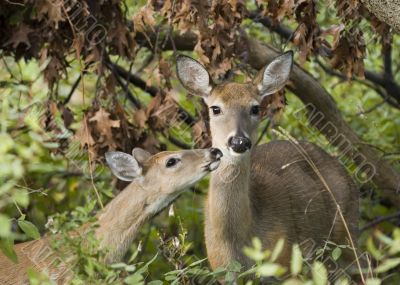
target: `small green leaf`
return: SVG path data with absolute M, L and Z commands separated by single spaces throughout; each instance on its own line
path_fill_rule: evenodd
M 389 259 L 384 260 L 375 270 L 376 273 L 381 273 L 386 272 L 393 268 L 394 268 L 399 265 L 400 265 L 400 256 L 399 258 L 395 258 Z
M 292 249 L 291 264 L 291 271 L 292 275 L 296 275 L 300 273 L 302 269 L 302 265 L 303 261 L 302 254 L 298 244 L 294 244 Z
M 36 239 L 40 239 L 40 234 L 38 230 L 34 224 L 28 221 L 24 220 L 18 220 L 18 224 L 19 226 L 25 234 L 29 237 L 38 240 Z
M 146 284 L 150 285 L 163 285 L 163 282 L 159 280 L 153 280 L 155 281 L 151 281 Z
M 379 285 L 381 284 L 381 280 L 376 278 L 370 278 L 366 280 L 366 285 Z
M 8 238 L 11 233 L 11 222 L 9 218 L 6 215 L 0 214 L 0 237 Z
M 333 259 L 333 260 L 337 261 L 340 257 L 342 255 L 342 251 L 341 248 L 337 247 L 332 251 L 331 255 Z
M 257 271 L 260 275 L 265 277 L 274 276 L 278 276 L 284 272 L 284 268 L 277 264 L 271 263 L 263 263 L 257 270 Z
M 136 273 L 134 274 L 129 276 L 124 279 L 124 283 L 130 285 L 139 285 L 144 284 L 143 277 L 141 274 Z
M 18 258 L 16 253 L 13 247 L 14 242 L 10 239 L 3 239 L 5 240 L 0 240 L 0 248 L 4 255 L 6 256 L 12 261 L 17 264 L 18 262 Z
M 324 265 L 320 262 L 316 261 L 317 262 L 314 262 L 312 270 L 313 282 L 314 280 L 315 285 L 326 285 L 327 283 L 327 275 L 328 277 L 327 271 Z
M 228 271 L 236 272 L 240 272 L 240 271 L 242 267 L 240 263 L 238 261 L 234 260 L 228 265 L 228 268 L 227 266 Z
M 294 278 L 292 278 L 287 280 L 281 285 L 304 285 L 304 283 L 298 279 Z
M 279 239 L 274 248 L 271 255 L 271 259 L 270 257 L 271 262 L 275 262 L 277 258 L 278 258 L 282 251 L 284 247 L 285 241 L 284 239 Z

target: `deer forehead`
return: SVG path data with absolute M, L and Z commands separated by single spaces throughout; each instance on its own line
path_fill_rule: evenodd
M 238 83 L 230 82 L 232 83 L 227 83 L 217 86 L 213 89 L 208 102 L 209 104 L 219 102 L 221 102 L 224 106 L 229 107 L 248 106 L 254 103 L 258 103 L 260 99 L 257 93 L 257 89 L 253 84 L 247 83 Z

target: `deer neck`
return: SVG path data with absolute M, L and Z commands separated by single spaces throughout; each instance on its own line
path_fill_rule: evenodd
M 252 222 L 252 218 L 249 191 L 251 156 L 248 154 L 243 157 L 227 157 L 221 161 L 220 167 L 212 174 L 210 182 L 210 188 L 207 205 L 208 209 L 208 222 L 211 227 L 212 234 L 215 239 L 227 242 L 236 246 L 241 247 L 248 241 L 251 234 Z
M 157 204 L 157 195 L 155 189 L 151 189 L 141 182 L 132 182 L 100 212 L 97 216 L 99 226 L 96 230 L 95 234 L 100 242 L 100 247 L 108 250 L 106 257 L 106 261 L 110 263 L 120 261 L 126 253 L 137 234 L 141 226 L 152 216 L 156 214 L 154 204 Z

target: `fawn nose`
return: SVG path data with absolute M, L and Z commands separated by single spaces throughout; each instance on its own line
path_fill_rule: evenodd
M 228 141 L 228 145 L 234 152 L 239 153 L 243 153 L 250 149 L 252 145 L 251 141 L 249 138 L 241 136 L 232 136 L 234 137 L 230 137 Z
M 219 160 L 223 155 L 221 151 L 222 150 L 220 150 L 217 148 L 211 148 L 210 150 L 211 158 L 214 160 Z

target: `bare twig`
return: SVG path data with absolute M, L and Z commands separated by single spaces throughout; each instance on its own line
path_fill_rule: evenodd
M 360 229 L 360 231 L 364 231 L 377 225 L 383 222 L 395 219 L 399 219 L 400 222 L 400 211 L 399 211 L 392 214 L 385 216 L 380 217 L 368 223 Z
M 79 85 L 80 82 L 82 77 L 81 78 L 81 73 L 79 76 L 71 88 L 71 89 L 68 95 L 65 99 L 62 104 L 65 105 L 69 103 L 70 99 L 71 99 L 73 94 Z
M 153 86 L 148 86 L 144 80 L 143 80 L 138 76 L 131 73 L 130 73 L 120 66 L 115 64 L 111 62 L 107 62 L 106 64 L 110 65 L 116 72 L 122 78 L 123 78 L 131 83 L 137 87 L 148 93 L 150 96 L 155 97 L 158 93 L 162 91 L 157 88 Z M 191 126 L 195 124 L 196 120 L 184 109 L 180 106 L 179 105 L 178 110 L 179 119 L 184 122 L 188 125 Z

